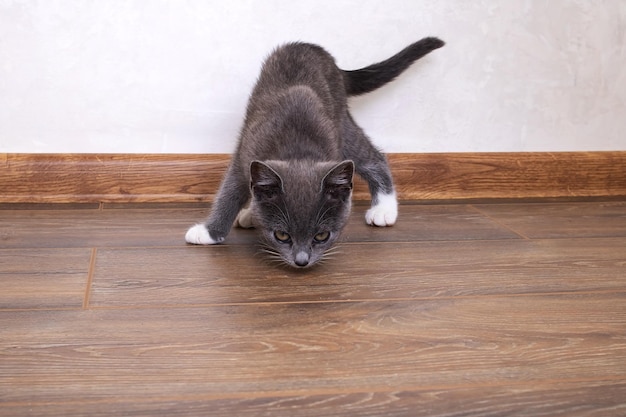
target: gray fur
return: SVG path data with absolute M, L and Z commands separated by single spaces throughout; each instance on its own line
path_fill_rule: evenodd
M 332 56 L 319 46 L 302 43 L 287 44 L 275 50 L 266 60 L 256 85 L 251 95 L 236 151 L 221 185 L 211 212 L 204 225 L 215 243 L 223 242 L 239 213 L 249 202 L 257 226 L 269 251 L 291 266 L 308 267 L 319 261 L 339 236 L 349 217 L 353 172 L 355 171 L 366 180 L 374 200 L 379 193 L 388 194 L 393 193 L 393 182 L 385 156 L 373 146 L 366 135 L 349 114 L 347 102 L 349 93 L 355 95 L 373 90 L 392 80 L 418 58 L 443 45 L 437 38 L 426 38 L 411 45 L 387 60 L 360 70 L 344 71 L 337 67 Z

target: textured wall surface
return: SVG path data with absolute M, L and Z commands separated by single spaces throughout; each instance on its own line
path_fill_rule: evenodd
M 438 35 L 448 43 L 446 47 L 421 60 L 392 85 L 351 102 L 355 117 L 380 147 L 389 152 L 626 150 L 626 0 L 471 0 L 331 0 L 226 0 L 0 0 L 0 152 L 67 152 L 215 153 L 232 152 L 250 91 L 262 60 L 276 45 L 293 39 L 320 43 L 333 54 L 342 68 L 354 69 L 385 58 L 422 36 Z

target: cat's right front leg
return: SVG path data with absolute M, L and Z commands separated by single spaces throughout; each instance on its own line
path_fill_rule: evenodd
M 194 225 L 186 232 L 185 239 L 187 243 L 199 245 L 210 245 L 222 243 L 225 239 L 229 232 L 237 215 L 247 202 L 250 196 L 247 183 L 243 176 L 237 174 L 237 168 L 231 165 L 228 170 L 217 194 L 210 214 L 206 222 Z
M 212 237 L 210 233 L 205 224 L 200 223 L 193 226 L 188 230 L 185 236 L 185 239 L 187 243 L 198 245 L 211 245 L 221 243 L 224 239 L 224 237 L 219 238 L 217 237 Z

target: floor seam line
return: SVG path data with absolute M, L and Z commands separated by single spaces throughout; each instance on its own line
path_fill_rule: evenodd
M 83 304 L 82 306 L 83 310 L 88 309 L 90 305 L 91 289 L 92 289 L 93 279 L 95 272 L 95 267 L 97 255 L 97 247 L 91 248 L 91 253 L 85 291 L 83 299 Z
M 504 228 L 509 231 L 517 235 L 523 239 L 526 240 L 532 240 L 531 238 L 513 228 L 494 218 L 492 216 L 485 212 L 479 209 L 479 208 L 472 204 L 469 205 L 469 207 L 486 218 L 495 223 L 499 226 Z

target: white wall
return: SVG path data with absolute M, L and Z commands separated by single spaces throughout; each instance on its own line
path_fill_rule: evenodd
M 258 73 L 260 63 L 273 47 L 288 40 L 303 40 L 321 44 L 333 54 L 342 68 L 354 69 L 388 57 L 412 41 L 427 35 L 438 35 L 449 44 L 420 61 L 392 85 L 351 102 L 355 117 L 380 147 L 389 152 L 626 150 L 626 0 L 553 0 L 135 0 L 0 0 L 0 152 L 72 152 L 219 153 L 232 151 L 245 109 L 247 97 Z

